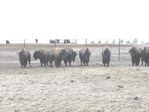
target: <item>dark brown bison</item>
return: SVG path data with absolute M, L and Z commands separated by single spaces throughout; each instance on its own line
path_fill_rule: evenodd
M 19 53 L 19 58 L 22 69 L 23 67 L 24 69 L 29 61 L 30 68 L 31 66 L 31 53 L 27 50 L 24 48 L 20 50 Z
M 39 50 L 34 52 L 33 57 L 35 60 L 39 59 L 41 64 L 41 66 L 44 66 L 42 65 L 47 66 L 50 59 L 50 51 L 42 49 Z
M 136 65 L 137 67 L 139 65 L 142 54 L 142 49 L 138 47 L 132 47 L 129 51 L 129 52 L 131 56 L 132 66 Z
M 66 49 L 66 55 L 64 55 L 63 60 L 65 64 L 66 67 L 68 62 L 70 67 L 71 65 L 72 60 L 74 62 L 77 55 L 77 54 L 74 50 L 70 48 L 66 48 L 65 51 Z
M 90 58 L 91 53 L 90 52 L 88 48 L 84 49 L 81 49 L 79 52 L 79 56 L 81 64 L 82 67 L 82 62 L 84 66 L 88 66 L 88 65 Z
M 145 46 L 147 47 L 143 47 L 145 48 L 143 49 L 141 57 L 142 61 L 142 66 L 144 61 L 145 62 L 145 66 L 149 66 L 149 46 Z
M 102 60 L 104 67 L 106 64 L 108 68 L 110 61 L 111 52 L 109 48 L 110 47 L 105 47 L 102 51 Z
M 66 54 L 66 50 L 62 48 L 53 48 L 52 50 L 51 48 L 50 60 L 51 66 L 54 60 L 55 64 L 56 65 L 54 66 L 59 67 L 63 65 L 61 63 Z

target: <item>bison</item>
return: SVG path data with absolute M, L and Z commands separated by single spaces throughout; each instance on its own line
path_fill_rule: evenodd
M 109 48 L 110 47 L 105 47 L 102 51 L 102 60 L 104 67 L 107 63 L 107 68 L 109 66 L 110 60 L 111 52 Z
M 24 48 L 20 50 L 19 53 L 19 59 L 22 69 L 23 67 L 24 69 L 29 61 L 30 68 L 31 66 L 31 53 L 27 50 Z
M 82 62 L 84 66 L 88 66 L 88 65 L 90 58 L 91 53 L 90 52 L 88 48 L 84 49 L 81 49 L 79 52 L 79 56 L 81 64 L 82 67 Z
M 132 47 L 129 51 L 129 52 L 131 56 L 132 66 L 136 65 L 137 67 L 139 65 L 142 54 L 142 49 L 138 47 Z
M 58 67 L 62 66 L 61 61 L 62 63 L 63 58 L 66 57 L 66 53 L 67 54 L 65 49 L 61 48 L 54 48 L 50 50 L 50 63 L 52 67 L 53 63 L 54 62 L 55 62 L 55 66 Z
M 142 61 L 142 66 L 143 64 L 143 60 L 145 62 L 145 66 L 149 66 L 149 47 L 147 46 L 145 47 L 143 48 L 145 49 L 143 49 L 141 57 Z
M 50 51 L 42 49 L 35 51 L 33 55 L 33 57 L 35 60 L 39 59 L 41 64 L 41 68 L 42 67 L 44 63 L 44 66 L 47 66 L 50 59 Z
M 64 55 L 63 60 L 65 64 L 66 67 L 68 62 L 70 67 L 71 65 L 72 60 L 74 62 L 77 55 L 77 54 L 74 50 L 70 48 L 66 48 L 65 51 L 66 49 L 66 55 Z

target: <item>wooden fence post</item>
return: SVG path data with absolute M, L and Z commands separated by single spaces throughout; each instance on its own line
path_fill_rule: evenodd
M 25 38 L 24 41 L 24 49 L 26 47 L 25 42 Z
M 87 48 L 87 37 L 85 40 L 85 45 Z

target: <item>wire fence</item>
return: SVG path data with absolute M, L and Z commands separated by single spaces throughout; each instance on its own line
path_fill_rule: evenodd
M 14 51 L 16 51 L 23 47 L 30 49 L 33 53 L 34 50 L 42 49 L 40 48 L 47 49 L 57 47 L 67 48 L 66 47 L 74 48 L 76 51 L 78 53 L 80 49 L 88 47 L 90 50 L 92 54 L 91 57 L 91 61 L 93 64 L 97 64 L 97 62 L 101 61 L 101 56 L 102 48 L 106 46 L 109 46 L 111 50 L 111 61 L 114 62 L 126 62 L 130 61 L 130 56 L 129 52 L 128 52 L 131 47 L 135 45 L 135 46 L 139 46 L 142 47 L 146 45 L 144 44 L 140 45 L 136 44 L 125 44 L 121 42 L 121 39 L 119 39 L 117 43 L 110 43 L 112 44 L 106 43 L 92 43 L 88 42 L 88 39 L 84 39 L 84 43 L 80 44 L 76 43 L 79 41 L 75 39 L 70 40 L 66 39 L 60 39 L 48 40 L 48 42 L 47 43 L 43 43 L 36 39 L 34 41 L 30 42 L 32 40 L 27 40 L 23 39 L 25 40 L 16 40 L 19 41 L 18 43 L 11 40 L 11 42 L 9 42 L 5 40 L 6 43 L 5 44 L 7 45 L 1 44 L 1 48 L 2 50 L 4 46 L 6 46 L 8 47 L 5 47 L 5 51 L 14 49 Z M 79 63 L 79 59 L 76 60 L 78 60 L 77 62 Z

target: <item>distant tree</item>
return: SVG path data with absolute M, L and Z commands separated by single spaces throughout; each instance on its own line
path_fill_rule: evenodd
M 130 43 L 129 39 L 126 43 L 126 44 L 130 44 Z
M 95 41 L 91 41 L 91 44 L 95 44 Z
M 98 41 L 98 44 L 101 44 L 101 41 Z
M 122 40 L 120 40 L 120 43 L 123 44 L 125 42 Z
M 133 41 L 133 44 L 137 44 L 138 42 L 137 38 L 136 37 Z
M 35 39 L 35 42 L 38 43 L 38 39 Z

